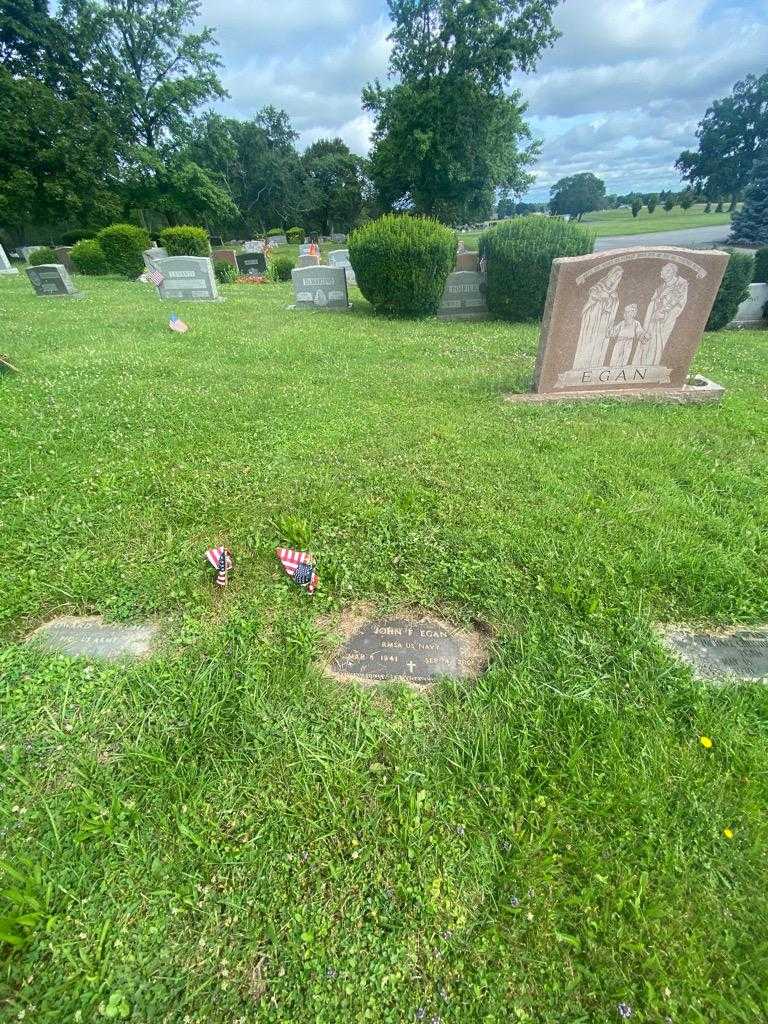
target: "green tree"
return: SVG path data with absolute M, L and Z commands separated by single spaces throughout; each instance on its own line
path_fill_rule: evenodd
M 532 71 L 542 50 L 558 37 L 551 20 L 557 0 L 485 0 L 481 3 L 457 3 L 453 0 L 387 0 L 393 24 L 390 74 L 399 81 L 387 89 L 377 81 L 363 89 L 363 107 L 374 115 L 375 124 L 369 172 L 383 206 L 409 207 L 448 222 L 477 219 L 489 215 L 497 187 L 521 195 L 532 181 L 526 169 L 539 152 L 522 117 L 525 110 L 518 92 L 505 93 L 504 88 L 515 70 Z
M 651 194 L 648 198 L 646 203 L 649 215 L 653 214 L 658 205 L 659 199 L 659 195 Z
M 671 193 L 664 201 L 663 206 L 664 210 L 668 213 L 675 207 L 676 203 L 676 199 Z
M 549 207 L 552 213 L 561 215 L 566 214 L 576 218 L 580 221 L 585 213 L 603 208 L 605 200 L 605 183 L 591 172 L 583 172 L 578 174 L 562 178 L 551 187 Z
M 693 192 L 689 190 L 684 190 L 679 197 L 679 204 L 683 211 L 683 212 L 687 212 L 694 203 L 695 199 Z
M 635 197 L 632 201 L 631 205 L 631 209 L 633 218 L 637 218 L 642 208 L 642 201 L 639 197 Z
M 353 154 L 340 138 L 318 140 L 305 151 L 302 162 L 308 177 L 312 204 L 304 219 L 324 235 L 340 229 L 350 230 L 356 223 L 363 207 L 362 183 L 360 173 L 361 159 Z
M 753 167 L 751 180 L 745 192 L 744 200 L 741 210 L 734 213 L 732 220 L 732 240 L 752 245 L 768 246 L 768 156 L 758 161 Z
M 768 155 L 768 71 L 760 76 L 748 75 L 734 86 L 732 95 L 715 101 L 707 110 L 696 132 L 699 142 L 698 151 L 683 151 L 675 164 L 683 178 L 696 187 L 701 187 L 709 198 L 715 198 L 718 194 L 740 192 L 748 182 L 753 164 L 760 156 Z

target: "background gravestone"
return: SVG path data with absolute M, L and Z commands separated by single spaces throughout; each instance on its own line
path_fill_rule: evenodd
M 26 272 L 38 297 L 61 297 L 82 298 L 83 294 L 76 289 L 65 267 L 59 264 L 46 264 L 33 267 L 27 267 Z
M 143 252 L 143 259 L 146 268 L 150 270 L 154 268 L 155 262 L 159 259 L 163 259 L 168 257 L 167 250 L 163 247 L 159 247 L 155 246 L 148 249 Z
M 298 256 L 297 265 L 300 268 L 320 265 L 320 256 L 316 254 L 307 254 Z
M 308 255 L 310 252 L 311 243 L 301 243 L 299 247 L 298 255 L 301 256 Z
M 30 254 L 45 247 L 38 245 L 33 245 L 29 246 L 20 247 L 18 250 L 26 261 L 28 262 Z
M 236 255 L 236 263 L 240 274 L 252 276 L 262 276 L 266 274 L 267 267 L 265 253 L 255 251 L 253 252 L 244 252 Z
M 243 251 L 247 253 L 258 252 L 262 251 L 263 243 L 257 240 L 247 240 L 243 245 Z
M 488 312 L 486 297 L 486 276 L 476 271 L 455 271 L 448 275 L 444 291 L 437 314 L 440 319 L 463 320 L 479 320 L 487 318 Z
M 676 654 L 693 667 L 698 678 L 711 679 L 734 677 L 747 680 L 768 680 L 768 627 L 742 629 L 718 633 L 688 633 L 678 629 L 668 631 L 665 636 L 666 643 Z
M 346 234 L 342 233 L 332 233 L 330 236 L 330 241 L 341 243 L 345 243 L 347 238 Z
M 211 259 L 215 261 L 221 261 L 226 262 L 233 266 L 236 270 L 238 267 L 235 249 L 218 248 L 212 251 Z
M 765 324 L 767 319 L 765 313 L 768 302 L 768 283 L 754 283 L 749 286 L 749 297 L 740 304 L 733 321 L 734 325 L 746 327 L 754 326 L 759 327 Z
M 75 269 L 70 257 L 73 246 L 59 246 L 54 249 L 58 263 L 64 266 L 68 273 L 73 274 Z
M 280 246 L 287 245 L 287 237 L 284 235 L 279 235 L 277 236 L 273 236 L 268 239 L 270 246 Z
M 18 269 L 11 266 L 5 251 L 1 244 L 0 246 L 0 275 L 4 274 L 7 275 L 13 275 L 18 274 Z
M 457 252 L 456 259 L 455 270 L 460 271 L 479 271 L 479 252 L 473 252 L 465 250 Z
M 329 265 L 340 267 L 344 269 L 347 277 L 348 284 L 356 284 L 356 278 L 349 257 L 349 249 L 340 249 L 329 252 L 328 257 Z
M 219 299 L 212 262 L 209 257 L 176 256 L 155 260 L 154 267 L 164 276 L 164 281 L 159 285 L 158 290 L 161 299 L 188 299 L 198 301 L 211 301 Z
M 693 401 L 703 398 L 686 385 L 690 364 L 697 350 L 729 257 L 725 252 L 659 247 L 616 250 L 554 260 L 541 330 L 535 377 L 535 393 L 551 397 L 652 393 L 686 399 L 682 392 L 689 391 Z
M 324 266 L 312 266 L 314 267 L 296 268 L 292 270 L 292 278 L 295 300 L 295 308 L 316 308 L 349 309 L 346 275 L 343 268 Z
M 222 236 L 218 235 L 210 235 L 209 238 L 209 243 L 212 249 L 215 248 L 219 248 L 223 246 L 223 240 Z

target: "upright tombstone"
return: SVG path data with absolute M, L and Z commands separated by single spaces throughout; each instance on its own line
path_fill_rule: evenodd
M 17 248 L 19 252 L 28 263 L 29 257 L 31 253 L 41 250 L 45 246 L 37 245 L 30 246 L 26 246 Z
M 348 284 L 356 284 L 356 278 L 349 257 L 349 249 L 332 250 L 328 255 L 328 259 L 329 265 L 343 268 L 346 274 Z
M 768 283 L 754 283 L 749 286 L 749 297 L 739 304 L 738 309 L 733 321 L 734 326 L 749 328 L 765 326 L 768 316 Z
M 143 251 L 143 258 L 145 266 L 149 271 L 153 269 L 157 260 L 167 258 L 168 254 L 166 248 L 155 246 Z
M 59 297 L 84 298 L 83 294 L 76 289 L 65 267 L 60 264 L 45 264 L 26 268 L 26 272 L 38 297 Z
M 277 236 L 271 236 L 269 239 L 269 244 L 273 246 L 280 246 L 287 245 L 287 237 L 284 235 L 279 235 Z
M 5 251 L 0 243 L 0 275 L 14 275 L 18 274 L 18 269 L 11 266 Z
M 154 262 L 154 269 L 163 277 L 157 286 L 161 299 L 187 299 L 199 301 L 210 301 L 219 299 L 212 262 L 209 257 L 181 256 L 173 256 L 159 259 Z
M 308 253 L 307 254 L 299 255 L 297 265 L 300 268 L 311 266 L 316 266 L 320 264 L 320 256 L 316 254 Z
M 334 242 L 341 243 L 346 242 L 347 236 L 343 233 L 332 233 L 330 236 L 330 240 Z
M 296 309 L 350 309 L 348 297 L 346 276 L 343 268 L 328 266 L 312 266 L 293 269 L 292 274 Z
M 479 271 L 479 253 L 464 249 L 457 251 L 455 269 L 458 271 Z
M 509 400 L 544 401 L 600 397 L 652 397 L 688 402 L 720 399 L 724 390 L 701 376 L 688 383 L 688 371 L 700 342 L 729 258 L 727 253 L 660 246 L 609 251 L 554 260 L 541 330 L 533 395 L 507 395 Z
M 262 252 L 244 252 L 236 255 L 236 264 L 240 274 L 250 276 L 262 276 L 266 274 L 266 255 Z
M 310 254 L 311 247 L 313 243 L 303 243 L 299 245 L 299 251 L 298 253 L 299 257 Z
M 238 268 L 237 259 L 237 255 L 234 249 L 222 248 L 218 248 L 212 251 L 211 259 L 215 261 L 221 261 L 229 263 L 236 269 Z
M 437 315 L 441 320 L 481 320 L 489 317 L 486 296 L 486 275 L 477 269 L 472 270 L 456 270 L 449 274 L 446 283 Z
M 263 250 L 263 244 L 257 240 L 247 240 L 243 245 L 243 251 L 247 253 L 258 252 Z
M 73 246 L 59 246 L 54 249 L 58 262 L 71 274 L 75 272 L 75 269 L 70 257 Z
M 209 241 L 211 248 L 219 248 L 223 246 L 223 239 L 221 235 L 209 235 Z

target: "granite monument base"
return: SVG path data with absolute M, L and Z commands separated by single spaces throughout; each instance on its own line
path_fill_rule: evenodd
M 505 402 L 537 404 L 604 400 L 617 401 L 652 401 L 675 404 L 702 404 L 719 402 L 725 394 L 725 388 L 710 379 L 700 376 L 694 376 L 681 388 L 661 388 L 653 390 L 600 390 L 582 391 L 573 393 L 563 392 L 540 393 L 534 392 L 504 394 Z

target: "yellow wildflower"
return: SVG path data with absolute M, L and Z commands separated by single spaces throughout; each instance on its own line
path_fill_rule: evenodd
M 728 827 L 723 829 L 723 834 L 726 838 L 730 840 L 734 837 L 734 833 L 732 829 Z
M 710 737 L 706 736 L 700 736 L 699 741 L 702 746 L 706 749 L 711 749 L 713 746 L 713 741 Z

